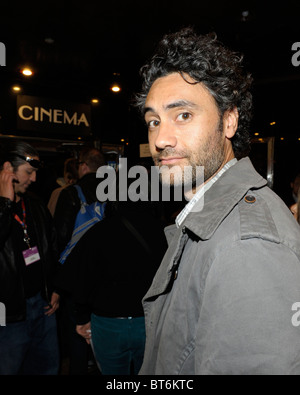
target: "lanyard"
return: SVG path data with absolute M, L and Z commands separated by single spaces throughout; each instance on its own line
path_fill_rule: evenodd
M 23 222 L 16 213 L 14 216 L 14 217 L 21 226 L 22 226 L 24 234 L 24 240 L 28 247 L 28 248 L 32 248 L 30 246 L 30 239 L 28 235 L 26 221 L 26 215 L 25 206 L 23 198 L 21 198 L 21 202 L 22 210 Z

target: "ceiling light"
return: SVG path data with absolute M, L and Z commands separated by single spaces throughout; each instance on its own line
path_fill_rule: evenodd
M 12 90 L 15 92 L 19 92 L 21 89 L 21 87 L 16 85 L 12 87 Z
M 116 93 L 121 91 L 121 87 L 117 84 L 113 84 L 110 89 L 112 89 L 110 90 Z
M 91 102 L 94 104 L 98 104 L 99 103 L 99 99 L 95 98 L 91 99 Z
M 29 68 L 23 68 L 25 69 L 21 69 L 23 70 L 21 71 L 23 75 L 27 76 L 31 76 L 33 73 L 33 71 Z

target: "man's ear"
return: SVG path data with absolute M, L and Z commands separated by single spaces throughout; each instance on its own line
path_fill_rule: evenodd
M 82 173 L 83 175 L 87 174 L 91 172 L 89 166 L 85 163 L 83 163 L 82 166 Z
M 239 116 L 238 111 L 236 107 L 235 107 L 231 110 L 227 110 L 224 115 L 223 120 L 223 124 L 225 136 L 229 139 L 233 137 L 235 135 L 238 125 L 238 120 Z
M 5 161 L 7 162 L 4 162 L 3 166 L 3 170 L 9 171 L 13 171 L 13 167 L 9 161 Z

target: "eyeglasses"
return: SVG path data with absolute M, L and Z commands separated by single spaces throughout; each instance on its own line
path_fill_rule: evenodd
M 33 167 L 37 169 L 41 168 L 42 166 L 42 162 L 40 160 L 34 159 L 29 156 L 25 156 L 18 154 L 14 154 L 14 156 L 16 156 L 30 164 Z

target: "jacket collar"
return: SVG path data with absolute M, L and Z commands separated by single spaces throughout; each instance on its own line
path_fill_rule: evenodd
M 204 195 L 204 196 L 195 206 L 191 213 L 190 212 L 183 224 L 183 227 L 187 228 L 197 235 L 200 239 L 205 240 L 210 239 L 222 221 L 250 189 L 258 189 L 268 184 L 263 177 L 257 173 L 248 157 L 240 160 L 233 166 L 226 171 Z

